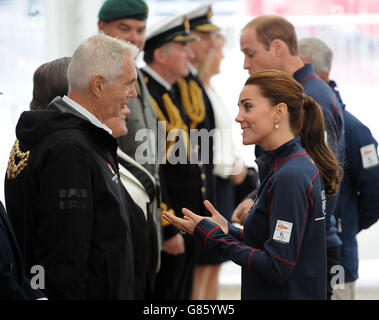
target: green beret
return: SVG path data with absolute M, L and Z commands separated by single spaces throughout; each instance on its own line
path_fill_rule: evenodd
M 146 20 L 148 15 L 148 7 L 144 0 L 106 0 L 102 6 L 97 17 L 101 20 L 108 22 L 120 19 L 129 18 L 139 20 Z

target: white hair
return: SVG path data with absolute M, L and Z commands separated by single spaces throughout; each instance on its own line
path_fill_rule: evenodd
M 108 36 L 103 33 L 98 33 L 100 34 L 91 37 L 82 42 L 80 46 L 77 48 L 72 57 L 67 72 L 67 77 L 69 86 L 69 90 L 73 89 L 78 90 L 85 90 L 89 88 L 91 78 L 95 75 L 103 75 L 111 84 L 122 72 L 122 68 L 125 58 L 128 57 L 134 60 L 138 53 L 138 48 L 134 45 L 126 41 Z
M 310 38 L 305 38 L 298 40 L 298 52 L 299 56 L 306 58 L 310 58 L 315 69 L 316 74 L 320 74 L 322 72 L 326 71 L 330 72 L 332 63 L 333 55 L 332 51 L 324 42 L 317 38 L 309 37 Z

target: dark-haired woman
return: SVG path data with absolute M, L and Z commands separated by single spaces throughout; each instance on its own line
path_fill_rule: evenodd
M 268 70 L 254 73 L 247 81 L 239 97 L 239 112 L 236 120 L 241 126 L 244 145 L 259 144 L 266 150 L 257 160 L 261 182 L 254 205 L 245 221 L 243 229 L 237 228 L 225 220 L 214 208 L 210 202 L 205 201 L 205 205 L 212 215 L 209 219 L 202 217 L 184 208 L 184 220 L 164 213 L 164 217 L 179 228 L 202 239 L 204 245 L 217 248 L 222 255 L 232 260 L 242 267 L 241 299 L 326 299 L 326 279 L 327 273 L 325 227 L 326 200 L 337 192 L 342 175 L 342 170 L 337 163 L 334 154 L 325 143 L 323 115 L 320 106 L 311 98 L 305 95 L 303 87 L 290 76 L 280 71 Z

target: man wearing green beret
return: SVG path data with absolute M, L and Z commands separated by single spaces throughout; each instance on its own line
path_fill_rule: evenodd
M 98 13 L 99 20 L 98 23 L 99 30 L 110 36 L 120 38 L 126 41 L 134 43 L 142 52 L 145 42 L 146 21 L 148 16 L 148 8 L 146 3 L 142 0 L 106 0 Z
M 128 105 L 131 112 L 127 119 L 128 134 L 118 138 L 119 147 L 128 155 L 145 167 L 156 180 L 156 185 L 159 185 L 158 163 L 155 156 L 157 131 L 157 118 L 156 113 L 151 103 L 151 97 L 144 81 L 142 73 L 137 69 L 138 78 L 135 84 L 138 98 L 130 99 Z M 134 43 L 142 52 L 145 42 L 146 21 L 148 16 L 148 7 L 145 1 L 141 0 L 106 0 L 99 11 L 98 18 L 98 30 L 110 36 Z M 149 211 L 153 219 L 148 219 L 145 226 L 138 225 L 134 227 L 140 232 L 146 229 L 146 236 L 149 241 L 148 248 L 143 247 L 139 241 L 133 241 L 135 254 L 144 255 L 143 259 L 134 259 L 148 264 L 148 271 L 146 275 L 136 275 L 136 279 L 140 279 L 142 281 L 136 281 L 136 299 L 144 299 L 152 290 L 154 283 L 155 274 L 159 269 L 160 265 L 161 235 L 161 220 L 159 204 L 154 201 L 150 204 Z M 147 129 L 151 133 L 146 137 L 145 133 L 142 138 L 139 136 L 142 131 Z M 135 266 L 136 270 L 144 270 L 144 266 Z M 139 152 L 144 149 L 144 153 Z M 158 190 L 155 194 L 159 194 Z

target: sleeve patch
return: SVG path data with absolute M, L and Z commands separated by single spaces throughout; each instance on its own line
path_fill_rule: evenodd
M 370 144 L 360 148 L 361 155 L 363 168 L 366 169 L 371 168 L 378 165 L 379 163 L 378 157 L 375 146 L 374 144 Z
M 286 244 L 289 243 L 291 237 L 292 227 L 293 224 L 290 222 L 285 221 L 281 220 L 277 220 L 277 221 L 273 237 L 273 240 Z

